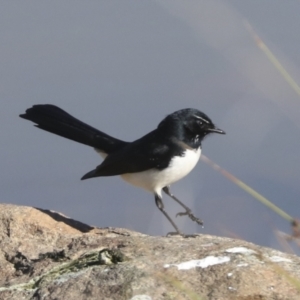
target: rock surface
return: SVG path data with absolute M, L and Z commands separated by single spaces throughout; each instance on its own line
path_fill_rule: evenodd
M 68 218 L 59 213 L 35 208 L 1 204 L 0 209 L 0 237 L 1 241 L 0 260 L 0 299 L 18 300 L 23 299 L 65 300 L 108 299 L 154 300 L 161 299 L 202 299 L 259 300 L 268 299 L 287 300 L 300 299 L 300 258 L 239 240 L 203 235 L 194 238 L 170 237 L 154 237 L 123 229 L 113 228 L 95 228 Z

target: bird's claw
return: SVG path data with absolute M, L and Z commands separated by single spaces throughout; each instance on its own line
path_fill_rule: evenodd
M 186 212 L 180 212 L 176 214 L 176 218 L 178 216 L 183 216 L 187 215 L 190 219 L 198 224 L 203 226 L 203 221 L 200 219 L 194 216 L 192 212 L 187 210 Z

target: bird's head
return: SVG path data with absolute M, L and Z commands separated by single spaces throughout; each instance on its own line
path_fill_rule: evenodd
M 211 133 L 226 134 L 222 129 L 217 128 L 208 116 L 202 112 L 198 110 L 188 108 L 190 109 L 183 109 L 175 112 L 169 115 L 159 124 L 158 128 L 164 128 L 169 131 L 169 130 L 179 138 L 183 140 L 191 139 L 195 142 L 200 142 L 206 136 Z

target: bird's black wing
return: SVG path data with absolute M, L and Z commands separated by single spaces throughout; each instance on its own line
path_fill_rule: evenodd
M 82 179 L 104 176 L 112 176 L 131 173 L 141 172 L 150 169 L 155 168 L 159 170 L 167 167 L 174 154 L 179 155 L 184 151 L 178 144 L 174 143 L 170 140 L 166 140 L 156 129 L 140 139 L 129 144 L 118 151 L 108 155 L 101 165 L 84 175 Z

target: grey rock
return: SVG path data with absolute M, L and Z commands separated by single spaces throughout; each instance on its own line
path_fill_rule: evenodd
M 35 208 L 1 204 L 0 209 L 0 267 L 0 299 L 18 300 L 22 299 L 45 300 L 127 299 L 132 300 L 171 299 L 235 299 L 244 300 L 267 299 L 287 300 L 300 299 L 300 257 L 265 248 L 241 240 L 205 235 L 200 235 L 194 238 L 184 238 L 177 236 L 168 237 L 150 236 L 124 229 L 114 228 L 96 228 L 71 219 L 59 213 Z

